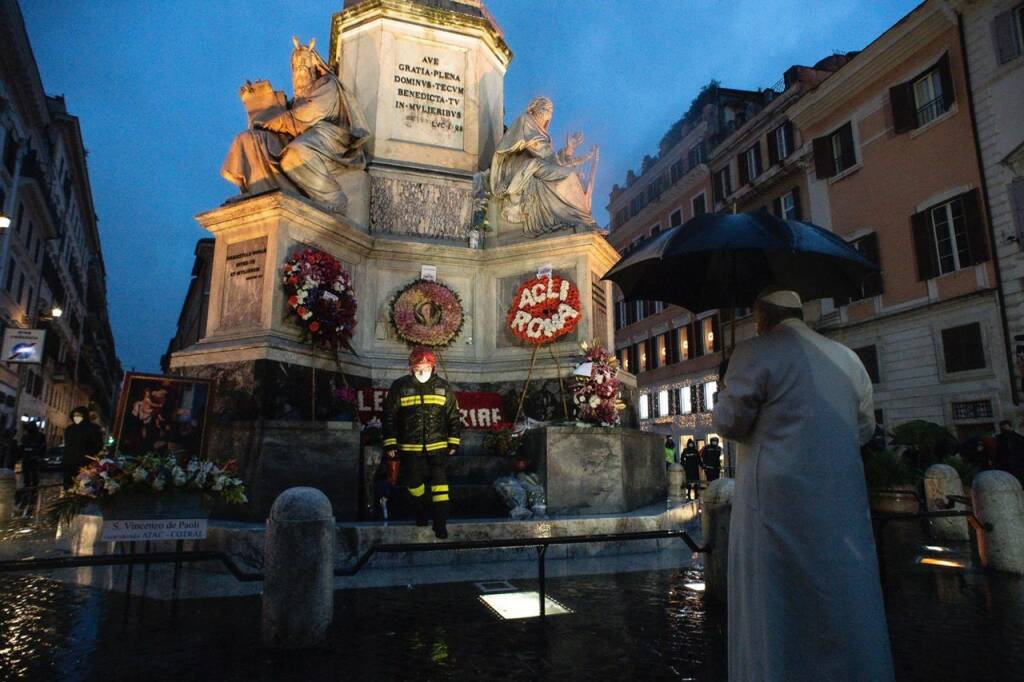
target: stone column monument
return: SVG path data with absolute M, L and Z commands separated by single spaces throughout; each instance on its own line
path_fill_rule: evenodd
M 261 459 L 268 431 L 291 428 L 279 419 L 308 422 L 335 419 L 323 409 L 337 386 L 384 387 L 405 371 L 409 350 L 391 325 L 389 302 L 406 285 L 426 274 L 460 296 L 464 315 L 460 334 L 443 351 L 443 371 L 458 390 L 499 393 L 506 398 L 520 389 L 531 365 L 531 350 L 507 330 L 506 315 L 517 287 L 543 270 L 574 281 L 580 293 L 581 322 L 574 332 L 556 342 L 564 374 L 580 341 L 595 339 L 612 346 L 611 286 L 600 279 L 619 257 L 590 217 L 590 201 L 598 150 L 576 154 L 584 138 L 574 133 L 557 153 L 547 130 L 555 104 L 539 96 L 505 130 L 503 78 L 513 56 L 500 29 L 480 0 L 348 0 L 333 18 L 327 55 L 322 59 L 313 40 L 293 40 L 282 30 L 282 60 L 292 47 L 293 99 L 263 80 L 243 84 L 239 120 L 250 125 L 229 147 L 223 173 L 242 193 L 196 218 L 216 238 L 205 337 L 170 356 L 172 372 L 216 379 L 214 412 L 227 424 L 211 441 L 211 447 L 244 451 L 250 478 L 278 467 Z M 282 267 L 289 254 L 306 246 L 328 252 L 350 273 L 359 308 L 350 352 L 314 347 L 290 308 L 282 282 Z M 542 353 L 531 376 L 558 394 L 555 358 Z M 357 449 L 357 433 L 331 428 L 339 451 Z M 298 473 L 287 484 L 318 486 L 319 479 Z M 336 516 L 344 518 L 350 505 L 332 496 Z M 272 438 L 300 446 L 303 438 L 290 432 Z M 317 453 L 309 451 L 302 460 L 314 471 Z M 268 507 L 277 491 L 272 485 L 260 506 Z

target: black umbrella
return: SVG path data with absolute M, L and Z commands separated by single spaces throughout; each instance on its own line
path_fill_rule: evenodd
M 695 313 L 716 308 L 730 309 L 752 305 L 758 293 L 767 286 L 774 285 L 797 291 L 804 300 L 857 295 L 865 279 L 880 268 L 835 234 L 810 223 L 778 218 L 764 209 L 750 213 L 701 215 L 656 237 L 634 253 L 621 259 L 603 278 L 618 284 L 627 300 L 656 300 L 680 306 Z

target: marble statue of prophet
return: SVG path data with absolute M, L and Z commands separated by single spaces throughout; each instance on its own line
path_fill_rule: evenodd
M 255 111 L 252 103 L 254 89 L 262 84 L 269 90 L 269 85 L 264 82 L 243 86 L 241 95 L 250 113 L 250 128 L 236 137 L 221 169 L 222 176 L 240 188 L 242 194 L 253 194 L 275 189 L 297 192 L 315 200 L 333 212 L 344 213 L 348 201 L 338 180 L 344 171 L 361 169 L 365 166 L 364 146 L 369 138 L 368 126 L 354 100 L 315 49 L 315 38 L 306 47 L 293 37 L 294 50 L 291 57 L 294 98 L 290 104 L 271 105 Z
M 513 223 L 523 223 L 525 234 L 536 235 L 563 229 L 593 229 L 596 225 L 591 212 L 591 201 L 598 150 L 595 145 L 585 156 L 577 157 L 573 153 L 584 140 L 581 132 L 568 137 L 566 147 L 555 154 L 548 129 L 553 113 L 552 101 L 545 97 L 537 97 L 529 103 L 526 111 L 517 118 L 507 130 L 496 148 L 489 173 L 490 195 L 501 202 L 503 217 Z M 578 170 L 586 162 L 591 162 L 588 184 L 586 188 Z

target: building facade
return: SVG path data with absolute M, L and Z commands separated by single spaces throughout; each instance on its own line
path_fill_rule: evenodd
M 995 269 L 967 94 L 967 81 L 956 18 L 939 2 L 924 2 L 793 107 L 790 116 L 805 138 L 804 152 L 812 220 L 846 238 L 866 255 L 879 261 L 883 273 L 869 281 L 853 300 L 822 301 L 818 329 L 857 351 L 875 383 L 876 420 L 888 428 L 917 418 L 945 425 L 960 438 L 993 432 L 999 419 L 1012 416 L 1013 408 Z
M 987 199 L 992 232 L 996 271 L 1001 292 L 1013 378 L 1011 389 L 1018 413 L 1024 385 L 1024 237 L 1024 3 L 1019 0 L 998 0 L 989 2 L 967 1 L 950 2 L 958 24 L 969 84 L 967 94 L 973 115 L 979 161 L 982 166 L 982 189 Z
M 1024 93 L 1020 2 L 947 2 L 928 0 L 859 52 L 831 55 L 811 67 L 792 66 L 776 87 L 747 93 L 732 114 L 716 115 L 705 101 L 700 118 L 688 113 L 681 142 L 644 161 L 642 176 L 628 175 L 626 188 L 614 188 L 609 205 L 612 243 L 625 255 L 662 229 L 688 220 L 685 200 L 698 183 L 710 199 L 705 210 L 718 212 L 767 210 L 781 217 L 809 221 L 838 233 L 883 268 L 853 299 L 806 302 L 805 317 L 818 330 L 849 346 L 861 357 L 875 384 L 876 420 L 887 429 L 917 418 L 945 425 L 960 438 L 993 432 L 999 419 L 1015 417 L 1015 374 L 1024 368 L 1024 294 L 1020 242 L 1022 235 L 1021 127 Z M 695 316 L 657 302 L 617 303 L 616 346 L 622 367 L 638 377 L 640 428 L 701 440 L 708 438 L 721 347 L 731 333 L 731 315 L 708 310 Z M 706 151 L 700 173 L 674 180 L 670 170 L 699 137 Z M 750 311 L 737 310 L 735 335 L 739 341 L 754 334 Z M 1019 344 L 1020 368 L 1014 368 L 1009 339 Z M 715 130 L 706 122 L 732 121 Z
M 42 425 L 51 445 L 60 443 L 72 409 L 79 404 L 89 406 L 102 426 L 110 427 L 121 374 L 107 312 L 105 272 L 79 120 L 67 112 L 63 98 L 46 96 L 17 2 L 0 0 L 0 36 L 5 47 L 0 53 L 0 210 L 11 222 L 0 238 L 0 323 L 3 327 L 40 328 L 47 331 L 42 363 L 30 365 L 0 364 L 0 424 L 7 429 L 30 420 Z

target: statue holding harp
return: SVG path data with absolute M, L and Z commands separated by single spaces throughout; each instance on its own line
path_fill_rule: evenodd
M 490 195 L 501 203 L 502 217 L 513 223 L 522 223 L 525 234 L 536 235 L 567 229 L 581 231 L 597 227 L 591 211 L 594 182 L 598 160 L 598 149 L 595 145 L 583 156 L 576 156 L 575 151 L 583 142 L 583 134 L 578 132 L 568 136 L 565 148 L 555 153 L 548 130 L 553 112 L 553 102 L 546 97 L 537 97 L 530 102 L 526 110 L 509 127 L 496 148 L 488 178 Z

